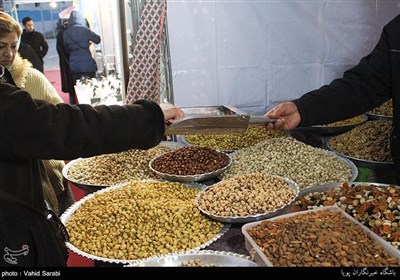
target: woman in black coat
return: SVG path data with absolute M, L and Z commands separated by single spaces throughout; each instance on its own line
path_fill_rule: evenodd
M 79 105 L 73 106 L 62 103 L 55 105 L 43 100 L 33 100 L 30 94 L 6 82 L 10 82 L 8 71 L 2 68 L 5 73 L 0 84 L 0 232 L 0 252 L 3 252 L 0 261 L 0 267 L 66 266 L 66 262 L 56 240 L 55 235 L 45 217 L 37 212 L 44 213 L 46 208 L 43 196 L 42 185 L 43 166 L 40 159 L 62 159 L 69 160 L 81 157 L 88 157 L 100 154 L 113 153 L 131 149 L 147 149 L 155 146 L 163 139 L 166 121 L 172 121 L 183 117 L 183 112 L 172 105 L 160 106 L 153 102 L 142 100 L 131 105 L 119 106 L 101 106 Z M 38 212 L 31 210 L 35 208 Z
M 67 93 L 71 96 L 75 97 L 74 83 L 73 83 L 70 71 L 69 60 L 69 56 L 65 48 L 64 43 L 63 34 L 66 29 L 68 24 L 68 20 L 64 19 L 59 26 L 58 32 L 56 38 L 56 47 L 59 58 L 59 62 L 61 79 L 61 88 L 63 92 Z M 72 102 L 76 100 L 75 98 L 72 98 Z M 71 98 L 70 101 L 71 103 Z

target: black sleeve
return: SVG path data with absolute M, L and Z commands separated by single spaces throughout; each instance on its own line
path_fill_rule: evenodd
M 390 60 L 390 51 L 389 37 L 386 26 L 382 32 L 380 40 L 371 53 L 360 60 L 359 64 L 344 73 L 343 77 L 335 80 L 331 83 L 316 90 L 312 91 L 293 101 L 297 106 L 302 118 L 301 126 L 306 126 L 318 124 L 325 124 L 359 115 L 381 104 L 391 98 L 392 86 L 392 72 Z
M 47 53 L 49 48 L 48 44 L 43 35 L 42 34 L 41 45 L 40 43 L 41 47 L 41 53 L 43 59 L 45 57 Z
M 0 84 L 0 158 L 12 158 L 71 159 L 121 151 L 133 148 L 142 149 L 147 149 L 155 146 L 161 141 L 165 131 L 164 117 L 161 108 L 154 102 L 141 100 L 130 105 L 120 106 L 99 106 L 59 104 L 55 105 L 42 100 L 33 100 L 28 93 L 8 84 Z

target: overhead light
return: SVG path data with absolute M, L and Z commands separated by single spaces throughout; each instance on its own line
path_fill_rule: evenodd
M 54 0 L 49 3 L 50 7 L 54 9 L 55 8 L 57 7 L 57 4 L 55 0 Z

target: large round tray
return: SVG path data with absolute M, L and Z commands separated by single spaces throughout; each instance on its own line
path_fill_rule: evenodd
M 385 115 L 380 115 L 369 113 L 367 112 L 366 114 L 370 120 L 393 120 L 393 116 Z
M 358 174 L 358 170 L 355 164 L 349 159 L 343 156 L 341 156 L 334 152 L 329 150 L 325 150 L 324 148 L 324 151 L 325 153 L 333 155 L 341 161 L 350 167 L 351 171 L 351 175 L 352 174 L 349 180 L 347 181 L 352 182 L 357 179 Z M 223 180 L 224 179 L 222 175 L 220 175 L 217 177 L 221 180 Z M 304 189 L 307 189 L 314 186 L 308 186 Z M 235 152 L 231 155 L 233 155 L 237 152 Z
M 355 165 L 361 167 L 365 167 L 371 169 L 387 168 L 392 166 L 395 164 L 392 162 L 381 162 L 364 160 L 357 158 L 352 157 L 341 153 L 332 148 L 329 143 L 330 139 L 327 139 L 326 143 L 325 144 L 327 149 L 332 152 L 343 158 L 345 158 L 352 161 Z
M 246 223 L 266 219 L 282 214 L 297 198 L 299 193 L 299 186 L 293 181 L 288 178 L 283 177 L 279 176 L 274 176 L 282 179 L 286 181 L 291 189 L 295 189 L 296 193 L 292 200 L 287 204 L 283 206 L 272 211 L 260 214 L 245 216 L 223 216 L 215 215 L 204 210 L 199 206 L 198 200 L 202 193 L 213 187 L 212 185 L 204 189 L 196 198 L 196 203 L 199 210 L 204 214 L 215 220 L 225 223 Z
M 306 189 L 301 190 L 297 198 L 297 200 L 307 195 L 308 194 L 315 192 L 323 192 L 329 190 L 335 189 L 341 187 L 342 183 L 337 182 L 335 183 L 331 183 L 319 185 Z M 350 186 L 351 185 L 357 185 L 355 186 L 366 184 L 370 185 L 374 185 L 383 187 L 387 187 L 391 185 L 393 186 L 395 185 L 389 184 L 370 182 L 348 182 Z
M 83 198 L 75 203 L 63 213 L 60 219 L 63 224 L 66 225 L 68 221 L 82 204 L 87 201 L 95 197 L 95 195 L 107 192 L 124 187 L 127 183 L 123 183 L 103 189 L 99 190 L 88 195 Z M 144 259 L 129 260 L 115 259 L 106 258 L 97 256 L 83 251 L 76 247 L 70 242 L 66 242 L 67 247 L 72 251 L 77 254 L 92 260 L 100 261 L 109 263 L 124 264 L 131 264 L 143 261 Z M 195 252 L 205 248 L 217 240 L 225 234 L 229 230 L 230 226 L 229 224 L 225 224 L 218 234 L 208 241 L 204 243 L 199 246 L 189 250 L 186 252 Z M 191 183 L 189 184 L 185 184 L 186 186 L 202 190 L 207 186 L 195 183 Z M 145 181 L 157 181 L 155 180 L 142 180 Z M 163 254 L 158 256 L 164 256 Z
M 179 137 L 179 141 L 188 146 L 193 146 L 193 144 L 188 141 L 187 140 L 185 135 L 180 135 Z M 222 152 L 229 153 L 231 153 L 235 151 L 236 150 L 230 149 L 222 149 L 224 150 L 217 149 L 210 147 L 208 147 Z
M 148 259 L 144 261 L 132 264 L 126 265 L 126 267 L 176 267 L 181 266 L 182 262 L 195 260 L 200 260 L 202 264 L 207 265 L 219 266 L 228 267 L 258 267 L 258 265 L 248 257 L 239 254 L 228 252 L 218 251 L 204 250 L 199 251 L 191 253 L 182 253 L 166 255 L 162 257 L 156 257 Z
M 365 114 L 362 115 L 363 120 L 361 122 L 354 124 L 350 125 L 338 126 L 316 125 L 307 127 L 298 127 L 293 130 L 295 130 L 304 131 L 322 135 L 330 135 L 341 134 L 351 130 L 352 129 L 362 124 L 368 120 L 368 116 Z
M 62 175 L 69 181 L 79 188 L 90 193 L 93 192 L 98 191 L 98 190 L 103 188 L 110 187 L 110 185 L 104 185 L 83 183 L 70 178 L 68 175 L 69 169 L 71 168 L 84 158 L 77 158 L 79 159 L 72 160 L 65 165 L 62 171 Z M 159 146 L 166 147 L 171 149 L 175 149 L 180 148 L 185 146 L 184 144 L 176 142 L 168 141 L 163 141 L 161 142 L 160 142 Z
M 232 161 L 231 157 L 226 153 L 219 151 L 219 153 L 222 153 L 226 155 L 229 159 L 229 163 L 224 167 L 212 172 L 200 174 L 190 175 L 184 175 L 168 174 L 160 172 L 156 170 L 152 167 L 152 164 L 158 157 L 153 158 L 150 162 L 149 164 L 149 168 L 156 174 L 162 178 L 167 180 L 181 182 L 197 182 L 207 180 L 218 176 L 222 173 L 231 165 Z

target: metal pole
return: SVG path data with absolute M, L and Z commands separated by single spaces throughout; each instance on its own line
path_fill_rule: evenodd
M 125 1 L 118 1 L 119 3 L 119 19 L 121 34 L 121 43 L 122 55 L 121 64 L 122 68 L 121 79 L 122 79 L 121 83 L 123 87 L 123 100 L 125 100 L 126 90 L 128 85 L 129 77 L 129 67 L 128 44 L 127 33 L 126 24 L 125 5 Z

